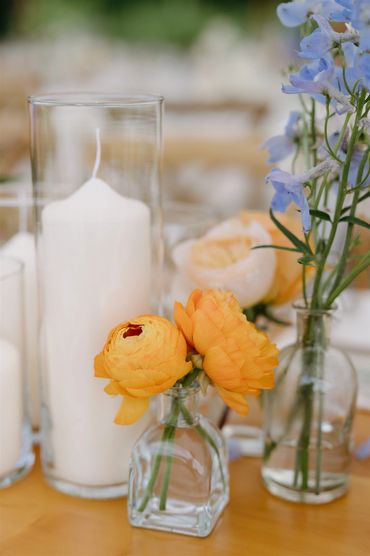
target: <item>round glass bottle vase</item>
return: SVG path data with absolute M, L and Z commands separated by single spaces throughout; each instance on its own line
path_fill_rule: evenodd
M 29 404 L 25 348 L 24 292 L 23 277 L 23 264 L 14 258 L 1 256 L 0 261 L 0 489 L 8 486 L 23 476 L 31 469 L 34 462 L 34 454 L 32 450 L 32 433 L 29 415 Z
M 37 219 L 37 251 L 41 299 L 40 336 L 42 376 L 41 436 L 43 469 L 47 479 L 55 488 L 72 495 L 91 498 L 116 497 L 127 493 L 128 467 L 131 448 L 148 423 L 143 422 L 129 427 L 119 427 L 112 422 L 121 400 L 105 395 L 101 380 L 94 377 L 93 360 L 105 342 L 109 330 L 119 323 L 144 313 L 160 311 L 160 288 L 162 261 L 161 200 L 158 173 L 161 143 L 162 98 L 149 96 L 129 97 L 110 95 L 69 93 L 37 96 L 29 98 L 31 126 L 31 149 L 34 199 Z
M 357 388 L 356 372 L 347 355 L 330 344 L 330 332 L 333 310 L 311 310 L 296 305 L 298 334 L 296 343 L 282 350 L 274 390 L 265 394 L 265 441 L 262 474 L 265 485 L 272 494 L 289 501 L 317 504 L 329 502 L 343 495 L 347 491 L 351 456 L 351 430 L 354 413 Z
M 151 426 L 141 437 L 132 451 L 130 469 L 128 505 L 129 520 L 133 526 L 173 532 L 202 537 L 209 535 L 229 500 L 229 477 L 225 442 L 219 430 L 209 421 L 198 413 L 198 386 L 187 388 L 176 387 L 161 396 L 159 406 L 158 424 Z

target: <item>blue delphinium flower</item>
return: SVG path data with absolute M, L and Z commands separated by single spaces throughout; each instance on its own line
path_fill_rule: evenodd
M 293 202 L 301 209 L 302 224 L 305 232 L 309 232 L 311 225 L 311 221 L 308 202 L 304 190 L 304 183 L 301 176 L 295 176 L 284 171 L 274 168 L 266 177 L 266 181 L 270 181 L 275 190 L 275 193 L 271 205 L 272 209 L 279 212 L 285 212 L 288 206 Z
M 272 209 L 279 212 L 284 212 L 293 201 L 300 209 L 303 228 L 306 233 L 311 229 L 311 220 L 308 201 L 305 194 L 304 185 L 328 172 L 335 172 L 337 175 L 340 169 L 340 164 L 329 158 L 326 159 L 303 174 L 299 175 L 294 175 L 284 171 L 274 168 L 266 177 L 266 182 L 270 182 L 275 189 L 275 193 L 271 205 Z
M 309 64 L 303 65 L 300 69 L 298 73 L 289 75 L 290 85 L 282 85 L 282 91 L 287 94 L 308 93 L 322 102 L 326 99 L 316 95 L 328 95 L 338 103 L 342 108 L 337 108 L 337 112 L 341 113 L 353 111 L 353 108 L 345 94 L 332 84 L 335 80 L 336 73 L 335 66 L 332 59 L 326 58 L 321 58 Z
M 265 149 L 269 151 L 269 157 L 267 162 L 271 164 L 282 160 L 291 154 L 294 150 L 295 145 L 298 138 L 298 129 L 297 124 L 301 116 L 300 112 L 296 111 L 291 111 L 289 115 L 288 121 L 285 127 L 284 135 L 275 136 L 267 140 L 261 148 Z
M 351 187 L 355 187 L 360 185 L 357 181 L 359 168 L 364 155 L 365 155 L 366 151 L 361 145 L 355 145 L 352 153 L 347 181 L 347 186 Z M 344 162 L 347 156 L 349 134 L 348 129 L 336 151 L 336 156 L 340 161 Z M 367 175 L 369 171 L 369 161 L 367 160 L 363 169 L 362 174 L 360 177 L 361 186 L 367 188 L 370 184 L 370 176 Z M 336 131 L 328 137 L 328 142 L 332 151 L 336 148 L 340 135 L 339 131 Z M 318 156 L 320 159 L 326 157 L 330 154 L 326 145 L 322 144 L 318 151 Z M 365 118 L 361 123 L 365 133 L 367 133 L 367 122 Z M 339 179 L 342 179 L 343 166 L 339 172 Z
M 282 24 L 287 27 L 296 27 L 306 22 L 312 14 L 321 14 L 327 17 L 338 8 L 334 0 L 295 0 L 293 1 L 279 4 L 277 8 L 277 14 Z
M 353 27 L 359 30 L 364 30 L 370 26 L 370 9 L 369 0 L 336 0 L 336 9 L 328 15 L 333 20 L 342 22 L 351 23 Z M 342 7 L 338 10 L 338 5 Z
M 321 58 L 309 64 L 303 65 L 300 69 L 298 73 L 289 75 L 289 80 L 291 85 L 282 85 L 282 91 L 287 94 L 304 93 L 308 93 L 312 94 L 323 93 L 330 87 L 335 71 L 333 61 L 325 58 Z
M 334 21 L 350 23 L 351 21 L 353 9 L 353 0 L 336 0 L 336 5 L 334 11 L 330 14 L 330 18 Z M 338 5 L 342 7 L 340 9 Z
M 358 78 L 361 83 L 366 89 L 370 91 L 370 52 L 362 52 L 364 53 L 359 53 L 356 57 L 354 64 L 355 74 Z
M 298 53 L 299 56 L 307 59 L 315 59 L 325 57 L 334 45 L 349 42 L 355 42 L 359 40 L 359 34 L 356 30 L 352 29 L 348 31 L 339 33 L 334 30 L 326 18 L 320 15 L 316 15 L 311 18 L 318 24 L 318 28 L 314 30 L 311 34 L 303 38 L 300 44 L 300 50 Z

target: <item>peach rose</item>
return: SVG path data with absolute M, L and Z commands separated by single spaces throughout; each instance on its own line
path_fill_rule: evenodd
M 186 361 L 187 351 L 186 341 L 178 328 L 165 318 L 153 315 L 142 315 L 132 320 L 118 325 L 109 334 L 102 352 L 96 356 L 94 362 L 95 376 L 111 380 L 104 390 L 111 395 L 123 395 L 123 401 L 115 419 L 116 424 L 130 424 L 135 422 L 144 414 L 148 407 L 150 397 L 163 392 L 172 387 L 178 380 L 192 370 L 192 364 Z
M 284 247 L 291 247 L 291 243 L 272 221 L 268 213 L 253 211 L 242 211 L 239 216 L 229 219 L 211 229 L 206 235 L 197 240 L 188 240 L 178 245 L 172 253 L 176 265 L 191 282 L 194 287 L 230 289 L 237 298 L 242 307 L 247 308 L 259 303 L 268 303 L 274 305 L 282 305 L 296 298 L 300 294 L 302 277 L 302 267 L 297 261 L 300 255 L 294 252 L 275 249 L 252 250 L 259 245 L 278 245 Z M 304 239 L 300 219 L 286 215 L 279 215 L 281 222 L 301 239 Z M 308 267 L 308 278 L 311 271 Z
M 298 253 L 276 249 L 275 251 L 276 259 L 275 275 L 270 288 L 263 301 L 274 305 L 281 305 L 293 300 L 299 295 L 302 287 L 302 266 L 297 261 L 300 255 Z M 242 222 L 247 226 L 251 221 L 257 222 L 264 227 L 271 237 L 271 244 L 286 247 L 292 247 L 291 243 L 283 233 L 275 226 L 268 213 L 252 211 L 243 211 L 240 216 Z M 279 215 L 279 221 L 299 238 L 304 241 L 302 226 L 300 219 L 286 214 Z M 312 270 L 308 267 L 308 278 Z
M 197 240 L 188 240 L 179 244 L 173 251 L 173 258 L 177 267 L 191 282 L 194 287 L 209 288 L 219 288 L 231 290 L 243 307 L 249 307 L 261 301 L 272 287 L 275 272 L 276 258 L 274 250 L 252 250 L 255 246 L 267 244 L 271 244 L 272 238 L 261 224 L 251 220 L 246 224 L 238 217 L 228 219 L 214 227 L 204 236 Z
M 276 346 L 270 342 L 267 336 L 256 328 L 254 324 L 248 322 L 232 292 L 228 291 L 210 290 L 204 291 L 194 290 L 189 299 L 185 309 L 181 303 L 175 303 L 174 316 L 177 325 L 184 335 L 189 343 L 203 358 L 203 369 L 218 390 L 225 403 L 244 416 L 248 411 L 248 405 L 245 399 L 246 394 L 258 395 L 261 389 L 271 389 L 274 384 L 274 378 L 273 371 L 278 363 Z

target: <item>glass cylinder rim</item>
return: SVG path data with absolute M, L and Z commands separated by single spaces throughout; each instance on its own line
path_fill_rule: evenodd
M 51 106 L 102 107 L 112 108 L 113 107 L 120 108 L 162 104 L 164 100 L 164 96 L 151 94 L 125 94 L 115 93 L 74 91 L 76 92 L 58 92 L 37 94 L 28 96 L 28 103 L 34 106 Z
M 308 313 L 312 315 L 326 315 L 331 314 L 338 309 L 338 305 L 334 302 L 329 308 L 317 308 L 313 309 L 309 306 L 307 306 L 304 299 L 299 299 L 291 305 L 297 312 L 302 313 Z M 309 303 L 312 300 L 308 299 L 308 300 Z
M 6 255 L 0 255 L 0 282 L 4 281 L 12 277 L 21 275 L 24 267 L 24 263 L 20 260 L 18 258 Z M 11 267 L 8 269 L 3 269 L 2 261 L 10 262 Z

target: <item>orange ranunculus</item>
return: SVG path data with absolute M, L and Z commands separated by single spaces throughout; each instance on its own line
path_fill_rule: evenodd
M 194 290 L 189 299 L 185 309 L 181 303 L 175 303 L 174 314 L 175 321 L 191 346 L 203 356 L 203 369 L 217 388 L 225 403 L 244 416 L 248 410 L 248 405 L 244 396 L 248 394 L 258 394 L 261 389 L 268 389 L 273 387 L 274 381 L 273 371 L 278 362 L 277 357 L 278 351 L 275 345 L 270 342 L 267 336 L 246 319 L 234 295 L 230 291 L 210 290 L 202 291 Z
M 110 332 L 102 352 L 96 356 L 94 362 L 95 376 L 112 380 L 104 390 L 111 395 L 122 395 L 124 399 L 115 419 L 116 424 L 131 424 L 138 420 L 145 412 L 148 407 L 150 397 L 163 392 L 171 387 L 192 369 L 192 363 L 186 362 L 187 350 L 186 341 L 178 328 L 165 318 L 153 315 L 144 315 L 118 325 Z
M 281 305 L 293 300 L 299 295 L 302 287 L 302 266 L 297 261 L 300 255 L 295 252 L 275 249 L 276 259 L 276 263 L 275 273 L 271 288 L 263 300 L 263 302 L 275 305 Z M 285 235 L 275 226 L 268 213 L 253 211 L 243 211 L 240 216 L 241 220 L 246 224 L 252 221 L 255 221 L 262 225 L 272 238 L 272 244 L 284 247 L 292 247 L 291 243 Z M 304 239 L 301 222 L 300 219 L 285 214 L 279 216 L 280 222 L 302 240 Z M 310 275 L 313 270 L 308 268 Z

